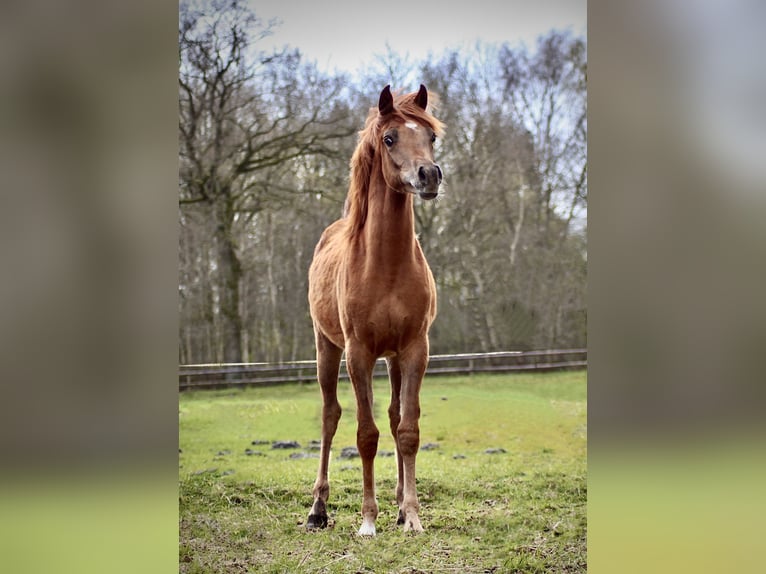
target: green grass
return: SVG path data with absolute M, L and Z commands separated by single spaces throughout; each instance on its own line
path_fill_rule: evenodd
M 312 501 L 311 493 L 318 460 L 312 458 L 293 460 L 288 457 L 294 451 L 272 450 L 269 445 L 251 445 L 252 440 L 296 440 L 302 445 L 319 438 L 321 401 L 317 385 L 296 385 L 268 388 L 185 393 L 180 396 L 180 571 L 187 573 L 220 572 L 405 572 L 584 572 L 586 568 L 586 375 L 585 371 L 544 374 L 500 375 L 425 379 L 422 392 L 421 444 L 438 443 L 440 448 L 418 454 L 418 490 L 425 533 L 410 536 L 396 526 L 395 458 L 377 457 L 376 480 L 380 512 L 375 539 L 359 538 L 355 533 L 361 522 L 361 464 L 359 459 L 338 460 L 341 447 L 355 445 L 355 404 L 349 383 L 340 382 L 340 401 L 344 411 L 334 443 L 330 469 L 329 529 L 307 533 L 302 527 Z M 388 382 L 376 379 L 376 419 L 381 432 L 379 451 L 395 450 L 387 422 Z M 484 454 L 487 448 L 504 448 L 504 454 Z M 263 453 L 248 456 L 246 448 Z

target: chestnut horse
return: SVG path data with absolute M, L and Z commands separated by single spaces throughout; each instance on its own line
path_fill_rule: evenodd
M 444 127 L 427 109 L 428 92 L 422 84 L 419 91 L 394 98 L 388 85 L 381 92 L 377 108 L 371 108 L 350 163 L 350 184 L 343 217 L 325 229 L 316 247 L 309 273 L 309 300 L 316 341 L 318 378 L 323 400 L 320 463 L 313 491 L 314 502 L 305 527 L 310 529 L 326 527 L 328 520 L 326 506 L 329 494 L 328 469 L 330 448 L 342 412 L 337 397 L 339 367 L 343 351 L 357 402 L 357 445 L 363 468 L 362 536 L 374 536 L 378 506 L 375 493 L 374 464 L 380 434 L 373 417 L 372 371 L 378 357 L 386 357 L 391 386 L 390 427 L 395 441 L 398 470 L 396 497 L 399 508 L 398 524 L 404 524 L 404 531 L 422 531 L 416 487 L 416 456 L 419 446 L 420 388 L 429 358 L 428 330 L 436 314 L 436 296 L 434 279 L 415 234 L 413 198 L 434 199 L 438 194 L 443 174 L 433 158 L 433 143 Z

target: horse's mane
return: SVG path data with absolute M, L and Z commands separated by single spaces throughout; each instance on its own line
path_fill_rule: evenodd
M 425 111 L 416 102 L 417 92 L 394 96 L 394 111 L 384 117 L 380 116 L 377 106 L 370 108 L 364 129 L 359 132 L 359 140 L 350 162 L 350 180 L 349 189 L 345 203 L 343 216 L 349 220 L 348 229 L 351 236 L 358 234 L 364 226 L 367 215 L 369 186 L 374 158 L 381 141 L 381 129 L 396 117 L 404 121 L 413 120 L 430 127 L 440 137 L 444 131 L 444 124 L 431 114 L 438 101 L 438 95 L 428 92 L 429 103 Z

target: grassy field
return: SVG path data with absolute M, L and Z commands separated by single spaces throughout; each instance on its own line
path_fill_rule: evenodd
M 393 440 L 387 430 L 388 383 L 385 379 L 375 380 L 376 417 L 381 433 L 376 473 L 380 511 L 377 537 L 368 540 L 355 535 L 361 521 L 361 459 L 339 459 L 342 447 L 355 445 L 355 405 L 349 382 L 340 382 L 340 401 L 344 411 L 333 446 L 330 470 L 329 529 L 309 533 L 302 528 L 312 501 L 311 492 L 318 462 L 308 445 L 319 438 L 321 402 L 317 385 L 297 385 L 252 389 L 181 393 L 179 407 L 180 457 L 180 571 L 184 573 L 231 572 L 348 572 L 352 573 L 491 572 L 586 572 L 586 371 L 542 374 L 500 375 L 425 379 L 422 393 L 421 446 L 432 442 L 439 446 L 418 454 L 418 485 L 424 534 L 406 536 L 396 524 L 395 458 L 382 456 L 380 451 L 394 451 Z M 296 440 L 303 448 L 293 450 L 271 449 L 271 441 Z M 505 449 L 489 455 L 487 449 Z

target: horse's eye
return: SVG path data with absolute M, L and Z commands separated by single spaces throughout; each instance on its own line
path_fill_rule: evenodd
M 383 139 L 384 144 L 388 147 L 390 147 L 394 144 L 394 140 L 392 136 L 388 135 L 385 135 Z
M 431 143 L 434 143 L 436 141 L 437 137 L 435 133 L 432 133 L 431 136 Z

